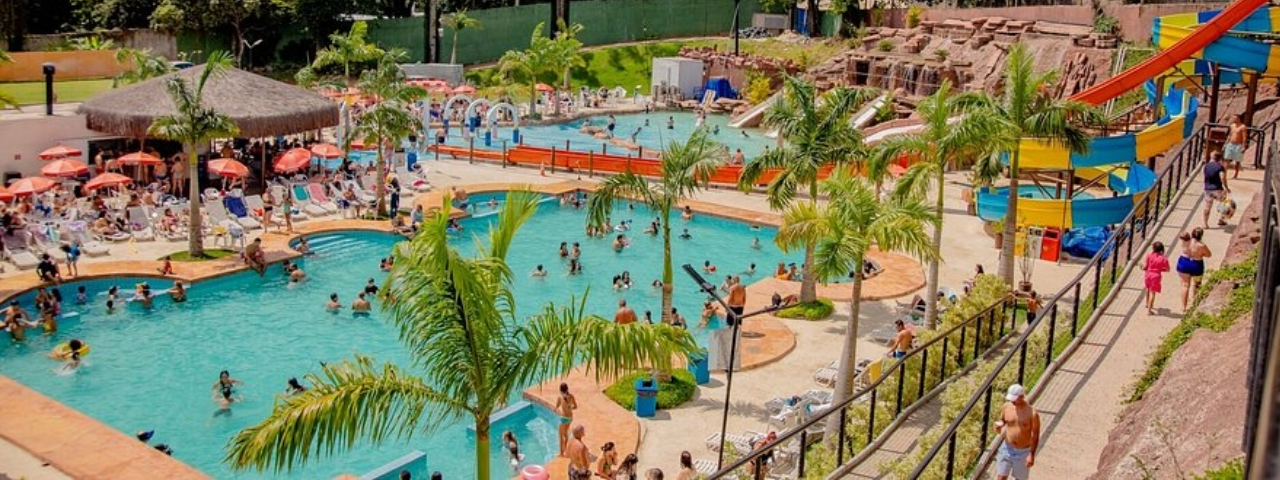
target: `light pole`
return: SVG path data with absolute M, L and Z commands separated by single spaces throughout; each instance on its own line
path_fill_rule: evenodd
M 716 291 L 715 285 L 707 282 L 691 264 L 685 264 L 681 267 L 698 285 L 699 290 L 717 301 L 726 310 L 726 321 L 731 329 L 730 353 L 726 373 L 726 389 L 725 400 L 722 414 L 721 441 L 722 444 L 727 432 L 727 422 L 731 395 L 733 374 L 736 358 L 736 351 L 742 320 L 761 314 L 777 311 L 781 306 L 770 306 L 754 312 L 738 315 Z M 717 466 L 717 470 L 723 468 L 724 450 L 723 445 L 720 445 Z

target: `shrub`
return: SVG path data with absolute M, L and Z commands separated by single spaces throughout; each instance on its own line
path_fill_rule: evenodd
M 920 24 L 921 18 L 924 12 L 924 7 L 920 5 L 912 5 L 908 8 L 906 20 L 908 28 L 915 28 Z
M 935 49 L 934 54 L 939 61 L 945 61 L 949 56 L 949 50 L 944 48 L 940 48 L 936 50 Z
M 1193 475 L 1194 480 L 1232 480 L 1243 479 L 1245 474 L 1243 458 L 1237 458 L 1215 468 L 1206 471 L 1201 475 Z
M 1094 32 L 1108 34 L 1117 34 L 1119 31 L 1119 22 L 1117 18 L 1105 13 L 1099 13 L 1095 15 L 1093 28 Z
M 882 52 L 892 52 L 895 48 L 895 44 L 891 40 L 887 39 L 881 39 L 876 45 L 877 49 Z
M 758 71 L 751 70 L 747 74 L 746 84 L 742 92 L 743 98 L 753 105 L 763 102 L 769 98 L 774 92 L 771 79 L 766 75 Z
M 657 398 L 657 408 L 662 409 L 669 409 L 686 402 L 691 399 L 697 388 L 692 372 L 683 369 L 679 369 L 672 372 L 671 382 L 660 382 Z M 650 377 L 649 372 L 636 372 L 624 376 L 605 389 L 606 396 L 625 409 L 635 411 L 635 382 L 640 379 Z
M 830 316 L 834 310 L 833 302 L 829 299 L 822 298 L 812 302 L 802 303 L 791 306 L 776 312 L 774 315 L 780 318 L 812 320 L 821 320 Z

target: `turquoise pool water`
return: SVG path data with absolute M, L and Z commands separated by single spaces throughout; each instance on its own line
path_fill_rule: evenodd
M 225 443 L 236 432 L 267 416 L 274 396 L 284 390 L 286 379 L 317 371 L 320 362 L 348 358 L 357 353 L 413 368 L 392 327 L 375 313 L 371 319 L 325 313 L 323 305 L 328 294 L 336 291 L 347 304 L 370 276 L 381 281 L 377 263 L 398 239 L 389 235 L 355 232 L 313 236 L 310 243 L 319 254 L 301 261 L 310 280 L 291 288 L 278 265 L 268 270 L 265 279 L 248 272 L 200 283 L 192 287 L 188 303 L 175 304 L 162 297 L 151 311 L 131 304 L 113 314 L 105 313 L 105 291 L 118 284 L 127 298 L 136 279 L 98 280 L 66 284 L 61 288 L 67 313 L 56 336 L 46 337 L 30 332 L 24 345 L 5 342 L 0 348 L 0 372 L 126 433 L 155 428 L 154 441 L 169 444 L 179 459 L 217 478 L 329 478 L 342 473 L 362 474 L 415 449 L 427 452 L 428 469 L 441 471 L 449 478 L 473 478 L 473 439 L 466 422 L 443 427 L 432 435 L 375 447 L 364 443 L 354 450 L 320 458 L 287 475 L 232 472 L 221 463 Z M 619 298 L 625 298 L 640 312 L 659 309 L 659 293 L 647 285 L 661 272 L 660 239 L 638 234 L 652 218 L 644 209 L 619 206 L 613 220 L 635 219 L 634 246 L 614 254 L 607 240 L 584 237 L 584 212 L 549 201 L 521 231 L 508 260 L 517 275 L 515 283 L 518 312 L 523 318 L 549 301 L 561 302 L 590 288 L 589 311 L 610 317 Z M 772 230 L 753 231 L 745 224 L 701 215 L 690 222 L 677 221 L 676 229 L 690 228 L 692 240 L 673 240 L 677 265 L 711 260 L 723 272 L 738 272 L 754 261 L 760 269 L 755 276 L 768 275 L 781 255 L 769 242 Z M 510 428 L 518 437 L 529 462 L 547 460 L 555 444 L 554 418 L 541 408 L 529 408 L 506 417 L 495 425 L 495 435 Z M 94 348 L 81 369 L 71 375 L 57 374 L 58 364 L 45 356 L 51 348 L 72 338 L 82 339 Z M 243 382 L 245 401 L 234 405 L 229 415 L 216 416 L 210 388 L 223 368 Z M 705 339 L 707 330 L 696 326 L 702 299 L 678 269 L 675 303 L 699 338 Z M 569 276 L 555 251 L 560 241 L 581 242 L 586 275 Z M 454 242 L 466 253 L 472 248 L 472 234 L 484 236 L 493 211 L 488 206 L 477 209 L 477 217 L 462 221 L 466 229 Z M 614 292 L 610 277 L 628 269 L 637 283 L 632 290 Z M 494 478 L 509 478 L 505 458 L 494 443 Z M 84 285 L 92 298 L 88 305 L 74 305 L 76 287 Z M 538 280 L 524 274 L 541 262 L 551 274 Z M 765 245 L 758 251 L 747 247 L 757 234 Z M 154 290 L 168 289 L 168 282 L 148 280 Z M 473 195 L 478 204 L 502 196 Z M 724 275 L 709 275 L 708 280 L 719 284 Z M 30 310 L 32 295 L 19 299 Z
M 696 115 L 689 112 L 656 111 L 648 114 L 640 113 L 615 115 L 616 120 L 615 137 L 629 141 L 632 134 L 636 132 L 636 143 L 648 150 L 660 150 L 673 140 L 685 141 L 695 131 Z M 567 139 L 572 150 L 604 152 L 626 156 L 625 149 L 579 131 L 580 127 L 589 120 L 594 126 L 605 127 L 608 119 L 607 115 L 584 118 L 561 124 L 522 126 L 521 131 L 525 143 L 532 146 L 564 148 Z M 719 128 L 719 133 L 711 135 L 713 141 L 726 146 L 730 152 L 740 148 L 748 160 L 757 156 L 767 147 L 776 148 L 776 139 L 766 137 L 761 129 L 728 129 L 729 115 L 708 115 L 705 124 L 712 129 Z M 493 141 L 493 148 L 500 148 L 503 140 L 511 142 L 512 134 L 510 127 L 500 128 Z M 448 144 L 465 147 L 469 143 L 456 128 L 451 128 Z M 668 116 L 674 119 L 674 129 L 666 129 Z M 477 147 L 481 147 L 482 133 L 476 140 Z

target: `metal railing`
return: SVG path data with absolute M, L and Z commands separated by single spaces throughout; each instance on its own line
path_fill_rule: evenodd
M 1245 479 L 1258 480 L 1280 477 L 1280 352 L 1275 351 L 1280 344 L 1280 306 L 1275 302 L 1280 296 L 1280 234 L 1280 205 L 1276 196 L 1280 191 L 1280 153 L 1274 140 L 1268 146 L 1266 154 L 1268 160 L 1266 174 L 1263 181 L 1263 201 L 1260 219 L 1261 239 L 1257 261 L 1256 294 L 1253 310 L 1254 331 L 1246 384 L 1250 386 L 1247 407 L 1243 446 L 1247 456 Z
M 1018 383 L 1029 387 L 1033 398 L 1045 384 L 1039 381 L 1052 375 L 1069 353 L 1073 351 L 1094 324 L 1093 319 L 1113 300 L 1113 288 L 1143 255 L 1145 247 L 1174 208 L 1178 197 L 1195 179 L 1209 146 L 1208 131 L 1210 124 L 1197 129 L 1168 160 L 1158 175 L 1155 187 L 1137 203 L 1126 219 L 1115 227 L 1097 255 L 1069 282 L 1047 301 L 1037 317 L 1032 320 L 941 435 L 908 476 L 915 479 L 936 466 L 948 478 L 958 475 L 968 476 L 976 465 L 975 474 L 980 473 L 991 460 L 999 441 L 992 428 L 993 400 L 998 383 Z M 1250 134 L 1275 137 L 1275 124 L 1252 130 Z M 1255 148 L 1255 162 L 1261 162 L 1262 148 Z M 958 448 L 961 442 L 978 448 Z
M 797 476 L 803 476 L 809 463 L 807 446 L 822 435 L 827 421 L 839 421 L 839 441 L 836 450 L 836 466 L 845 463 L 845 458 L 854 458 L 869 445 L 874 445 L 885 432 L 896 428 L 896 423 L 914 410 L 921 401 L 932 397 L 951 380 L 967 371 L 980 358 L 1002 343 L 1017 330 L 1019 322 L 1015 298 L 1010 295 L 1001 298 L 969 318 L 944 330 L 906 353 L 904 357 L 888 365 L 864 387 L 857 389 L 850 398 L 781 433 L 776 441 L 749 452 L 738 452 L 746 455 L 708 477 L 714 479 L 735 476 L 750 469 L 754 478 L 763 478 L 763 471 L 750 466 L 761 457 L 769 454 L 775 459 L 772 471 L 777 473 L 780 467 L 797 470 Z M 851 415 L 863 419 L 853 427 L 849 427 Z

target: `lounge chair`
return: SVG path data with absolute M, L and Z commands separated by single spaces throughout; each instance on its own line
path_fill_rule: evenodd
M 318 183 L 313 182 L 306 185 L 307 192 L 310 196 L 311 203 L 322 208 L 329 214 L 338 213 L 340 209 L 337 204 L 329 199 L 325 192 L 325 188 Z
M 135 241 L 154 241 L 156 237 L 152 226 L 151 219 L 141 207 L 131 207 L 127 209 L 127 215 L 129 228 Z
M 223 205 L 230 217 L 237 222 L 243 227 L 248 230 L 258 229 L 262 228 L 262 224 L 257 220 L 250 216 L 243 197 L 229 196 L 223 199 Z
M 704 459 L 693 460 L 693 465 L 696 472 L 705 475 L 709 476 L 717 472 L 716 462 Z
M 291 186 L 295 204 L 311 217 L 320 217 L 332 213 L 324 208 L 311 202 L 309 192 L 304 184 L 295 184 Z
M 74 244 L 79 245 L 83 253 L 91 257 L 96 257 L 108 255 L 109 251 L 106 245 L 99 241 L 96 235 L 92 235 L 88 229 L 88 223 L 83 220 L 74 220 L 67 223 L 65 227 L 67 231 L 66 237 Z
M 33 253 L 26 249 L 25 241 L 21 240 L 20 236 L 16 234 L 12 236 L 5 236 L 5 251 L 7 260 L 14 264 L 19 270 L 27 270 L 34 269 L 39 263 L 39 258 Z
M 724 442 L 727 441 L 741 454 L 751 451 L 753 442 L 758 438 L 762 436 L 759 432 L 747 431 L 740 435 L 731 433 L 726 435 L 722 442 L 720 433 L 714 433 L 705 439 L 705 445 L 712 451 L 719 452 Z

